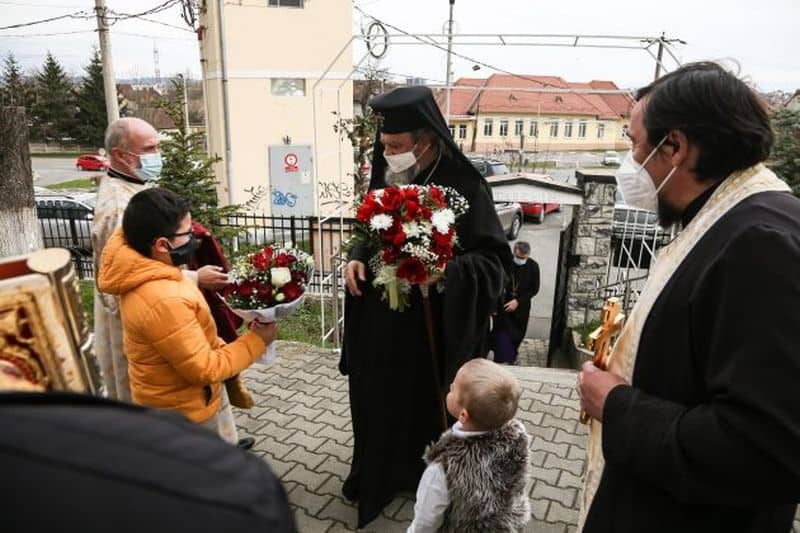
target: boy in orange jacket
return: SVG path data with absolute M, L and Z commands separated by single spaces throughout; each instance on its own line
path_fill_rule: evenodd
M 141 405 L 178 411 L 194 422 L 218 432 L 217 413 L 219 409 L 222 382 L 249 367 L 275 338 L 275 326 L 252 323 L 249 331 L 228 345 L 220 339 L 209 307 L 197 286 L 182 275 L 180 267 L 188 262 L 196 247 L 188 203 L 173 192 L 162 188 L 149 188 L 134 195 L 124 213 L 122 228 L 117 230 L 104 248 L 97 284 L 100 291 L 119 296 L 123 327 L 123 343 L 129 366 L 132 401 Z

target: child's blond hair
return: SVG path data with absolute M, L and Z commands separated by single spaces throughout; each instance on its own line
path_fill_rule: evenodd
M 462 401 L 464 406 L 475 426 L 483 430 L 493 430 L 500 427 L 513 418 L 517 410 L 521 389 L 517 380 L 508 370 L 493 362 L 482 358 L 478 358 L 469 361 L 463 365 L 460 370 L 464 374 L 461 382 L 462 386 Z

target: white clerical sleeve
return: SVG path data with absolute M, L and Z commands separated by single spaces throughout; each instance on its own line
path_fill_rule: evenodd
M 406 533 L 435 533 L 442 525 L 445 512 L 450 503 L 450 498 L 445 473 L 441 464 L 433 461 L 425 470 L 418 486 L 414 511 L 414 518 Z

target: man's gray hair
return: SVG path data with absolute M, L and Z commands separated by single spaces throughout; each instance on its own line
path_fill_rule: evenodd
M 529 243 L 525 241 L 517 241 L 514 246 L 516 250 L 525 255 L 529 255 L 530 253 L 531 247 Z
M 112 149 L 118 147 L 123 149 L 127 148 L 127 135 L 129 128 L 129 121 L 124 118 L 120 118 L 112 122 L 107 128 L 105 134 L 105 144 L 106 156 L 111 157 Z

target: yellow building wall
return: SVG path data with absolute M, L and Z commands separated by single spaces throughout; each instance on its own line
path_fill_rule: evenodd
M 285 136 L 291 137 L 291 144 L 315 145 L 312 88 L 339 51 L 347 44 L 352 32 L 352 3 L 348 0 L 307 1 L 304 8 L 270 7 L 266 5 L 224 3 L 224 14 L 229 103 L 232 173 L 231 192 L 227 187 L 226 162 L 221 160 L 214 168 L 220 180 L 220 199 L 242 204 L 252 198 L 247 189 L 260 187 L 269 192 L 269 145 L 283 145 Z M 331 214 L 338 204 L 332 196 L 340 190 L 347 194 L 346 203 L 348 209 L 352 199 L 353 151 L 347 138 L 341 142 L 333 127 L 336 119 L 332 112 L 340 112 L 345 119 L 353 116 L 352 81 L 346 79 L 352 69 L 352 49 L 348 46 L 317 88 L 317 141 L 320 194 L 326 194 L 320 215 Z M 205 82 L 209 151 L 225 158 L 224 115 L 222 96 L 222 74 L 218 33 L 217 2 L 206 2 L 207 9 L 200 21 L 207 29 L 201 42 L 201 58 Z M 305 96 L 274 96 L 271 91 L 272 78 L 299 78 L 305 80 Z M 271 202 L 268 193 L 256 210 L 269 215 Z

